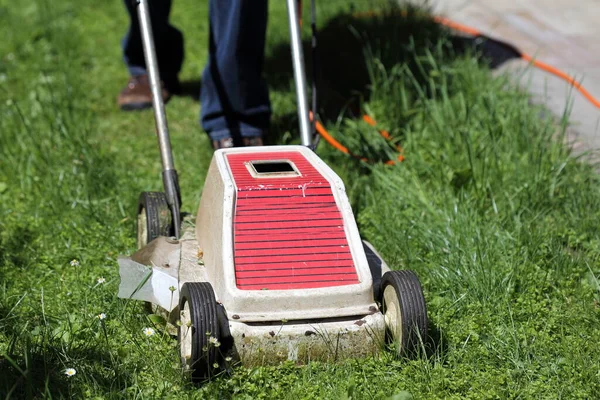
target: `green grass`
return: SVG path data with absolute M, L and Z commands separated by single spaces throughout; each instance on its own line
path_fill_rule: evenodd
M 428 356 L 414 360 L 396 359 L 390 354 L 338 364 L 290 365 L 236 370 L 196 389 L 181 375 L 175 341 L 163 333 L 146 339 L 141 329 L 154 325 L 139 303 L 117 299 L 118 275 L 116 256 L 135 249 L 134 217 L 138 192 L 160 188 L 160 168 L 151 112 L 120 113 L 114 99 L 127 77 L 120 59 L 119 42 L 127 19 L 120 2 L 16 1 L 0 0 L 0 221 L 0 397 L 23 398 L 391 398 L 596 398 L 600 397 L 600 299 L 599 180 L 594 167 L 576 159 L 562 143 L 566 121 L 551 121 L 504 77 L 494 78 L 476 56 L 454 52 L 447 34 L 417 12 L 404 17 L 352 18 L 351 12 L 373 8 L 371 2 L 320 1 L 322 111 L 332 132 L 354 151 L 376 161 L 368 165 L 337 153 L 322 142 L 318 152 L 345 180 L 363 236 L 373 243 L 393 267 L 414 269 L 422 280 L 433 330 Z M 198 103 L 191 97 L 178 97 L 167 106 L 173 144 L 183 190 L 184 209 L 194 212 L 211 155 L 210 144 L 198 125 Z M 271 1 L 267 69 L 274 109 L 273 140 L 288 144 L 297 134 L 284 3 Z M 181 78 L 194 87 L 206 58 L 206 2 L 176 0 L 172 20 L 186 32 L 187 59 Z M 403 145 L 406 162 L 390 167 L 381 163 L 394 155 L 394 147 L 383 140 L 374 129 L 351 117 L 358 108 L 368 112 Z M 70 366 L 78 371 L 71 379 L 63 374 Z

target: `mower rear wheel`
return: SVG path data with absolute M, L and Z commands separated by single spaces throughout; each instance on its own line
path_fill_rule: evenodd
M 423 292 L 418 278 L 414 272 L 405 270 L 401 271 L 390 271 L 385 273 L 382 278 L 381 289 L 382 296 L 381 301 L 388 337 L 397 347 L 398 355 L 410 356 L 416 354 L 427 337 L 428 324 L 427 311 Z
M 159 236 L 173 236 L 173 228 L 171 211 L 168 205 L 166 195 L 162 192 L 142 192 L 140 195 L 138 205 L 137 230 L 137 239 L 138 249 L 140 249 Z
M 183 285 L 180 294 L 180 325 L 178 329 L 178 339 L 182 364 L 184 369 L 191 372 L 192 380 L 199 382 L 206 380 L 220 371 L 221 363 L 221 326 L 219 322 L 219 305 L 216 300 L 212 286 L 206 282 L 188 282 Z

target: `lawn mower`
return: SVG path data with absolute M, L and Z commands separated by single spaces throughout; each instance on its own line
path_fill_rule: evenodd
M 391 271 L 371 244 L 361 239 L 342 180 L 314 153 L 308 104 L 297 0 L 287 0 L 295 83 L 302 145 L 268 146 L 219 149 L 214 152 L 196 215 L 181 217 L 179 187 L 173 161 L 150 23 L 147 0 L 138 0 L 138 13 L 153 96 L 153 105 L 162 164 L 164 192 L 143 192 L 139 199 L 137 223 L 138 250 L 129 257 L 119 256 L 120 276 L 119 297 L 145 301 L 156 311 L 162 311 L 176 328 L 182 365 L 196 381 L 202 381 L 235 364 L 250 366 L 278 364 L 287 361 L 301 364 L 316 360 L 334 361 L 377 354 L 389 344 L 402 355 L 420 350 L 427 335 L 428 320 L 423 293 L 417 276 L 412 271 Z

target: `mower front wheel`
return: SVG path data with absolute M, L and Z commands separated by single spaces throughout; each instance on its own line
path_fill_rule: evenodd
M 162 192 L 142 192 L 140 195 L 138 205 L 137 230 L 137 239 L 138 249 L 140 249 L 159 236 L 173 236 L 173 228 L 171 211 L 168 205 L 166 195 Z
M 183 285 L 180 294 L 180 325 L 178 329 L 178 338 L 181 359 L 184 370 L 191 372 L 192 380 L 198 382 L 206 381 L 221 370 L 221 359 L 222 329 L 219 321 L 220 307 L 216 300 L 212 286 L 206 282 L 188 282 Z
M 404 270 L 402 271 L 389 271 L 383 275 L 381 283 L 381 301 L 388 337 L 397 347 L 398 355 L 411 356 L 417 354 L 422 344 L 427 338 L 428 322 L 426 304 L 420 283 L 415 273 L 411 271 Z

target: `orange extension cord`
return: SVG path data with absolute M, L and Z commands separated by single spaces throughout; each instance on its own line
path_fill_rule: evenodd
M 351 153 L 348 148 L 347 148 L 329 134 L 325 127 L 317 120 L 315 125 L 317 131 L 325 141 L 338 150 L 353 157 L 365 162 L 371 162 L 367 158 Z M 404 161 L 404 157 L 402 153 L 402 149 L 398 144 L 396 147 L 399 153 L 397 160 L 389 160 L 384 163 L 387 165 L 393 165 L 399 162 Z M 373 127 L 376 127 L 376 122 L 369 116 L 365 114 L 362 118 L 368 124 Z M 391 135 L 385 130 L 379 130 L 380 135 L 388 140 L 391 140 Z M 311 122 L 313 118 L 313 114 L 311 111 L 310 116 Z
M 530 55 L 519 51 L 519 54 L 522 59 L 537 68 L 547 72 L 567 82 L 576 89 L 593 105 L 597 108 L 600 108 L 600 101 L 593 96 L 578 82 L 575 79 L 559 69 L 550 65 L 535 59 Z M 455 30 L 475 36 L 481 36 L 488 37 L 475 28 L 471 27 L 452 21 L 447 18 L 439 17 L 433 17 L 434 21 L 440 24 Z
M 600 101 L 593 96 L 578 82 L 571 76 L 557 68 L 535 59 L 530 55 L 519 51 L 520 58 L 539 69 L 547 72 L 567 82 L 581 93 L 591 104 L 600 109 Z M 316 125 L 316 130 L 326 142 L 341 152 L 365 162 L 371 162 L 367 158 L 353 154 L 344 146 L 338 141 L 332 137 L 321 123 L 317 120 Z M 433 17 L 434 22 L 460 32 L 475 36 L 488 37 L 478 30 L 472 27 L 456 22 L 444 17 Z M 403 150 L 398 144 L 396 147 L 399 153 L 397 160 L 389 160 L 384 163 L 387 165 L 392 165 L 404 161 Z M 369 126 L 376 127 L 376 121 L 368 115 L 364 114 L 362 118 Z M 384 130 L 378 130 L 381 136 L 388 140 L 392 140 L 389 132 Z M 365 13 L 365 15 L 372 15 L 375 13 Z M 312 121 L 313 115 L 311 111 L 310 117 Z

